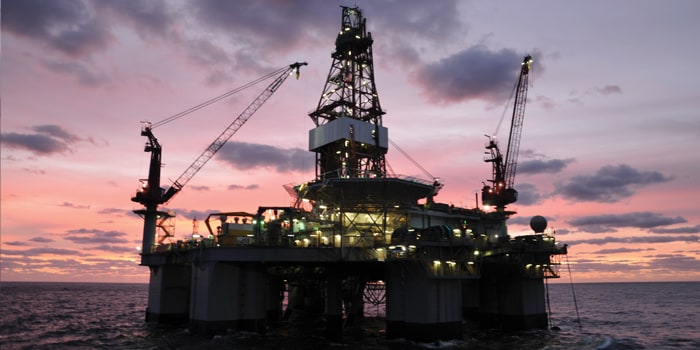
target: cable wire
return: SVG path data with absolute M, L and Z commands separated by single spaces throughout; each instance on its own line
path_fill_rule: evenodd
M 199 104 L 157 122 L 151 123 L 151 129 L 170 123 L 189 114 L 235 94 L 270 78 L 278 75 L 290 67 L 286 66 L 248 83 L 227 92 L 223 94 L 203 102 Z
M 579 312 L 578 305 L 574 288 L 574 284 L 571 272 L 570 263 L 569 261 L 568 254 L 566 254 L 567 267 L 570 279 L 570 283 L 574 304 L 577 317 L 577 322 L 579 326 L 579 330 L 582 330 L 582 326 L 580 317 Z
M 491 136 L 495 137 L 497 135 L 508 110 L 514 95 L 517 88 L 518 81 L 517 78 L 509 96 L 505 104 L 504 109 L 501 116 L 496 128 L 494 132 Z
M 431 180 L 435 180 L 435 177 L 431 174 L 423 167 L 416 161 L 411 157 L 404 151 L 394 142 L 390 139 L 389 140 L 389 141 L 393 147 L 394 147 L 403 155 L 417 167 L 421 170 L 422 170 L 425 175 L 429 176 Z

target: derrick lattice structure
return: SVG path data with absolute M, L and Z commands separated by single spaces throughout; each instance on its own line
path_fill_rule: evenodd
M 317 108 L 309 115 L 317 127 L 310 133 L 310 150 L 316 152 L 316 173 L 317 181 L 332 178 L 382 178 L 386 176 L 385 154 L 388 148 L 388 130 L 381 125 L 384 112 L 381 108 L 375 84 L 372 51 L 373 38 L 366 30 L 366 21 L 359 8 L 342 7 L 342 20 L 341 27 L 335 42 L 335 50 L 332 54 L 333 61 L 321 96 Z

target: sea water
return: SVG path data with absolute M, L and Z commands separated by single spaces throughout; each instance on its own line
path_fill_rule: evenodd
M 430 343 L 418 343 L 403 339 L 386 339 L 382 305 L 367 304 L 365 320 L 358 325 L 345 329 L 341 338 L 331 341 L 324 337 L 322 324 L 311 324 L 299 329 L 284 324 L 261 334 L 230 330 L 214 334 L 191 333 L 186 326 L 169 326 L 144 322 L 148 286 L 144 284 L 102 284 L 2 282 L 0 286 L 0 349 L 222 349 L 437 349 L 700 349 L 700 282 L 555 284 L 548 284 L 550 323 L 556 330 L 543 330 L 523 332 L 503 332 L 495 330 L 465 330 L 463 338 Z

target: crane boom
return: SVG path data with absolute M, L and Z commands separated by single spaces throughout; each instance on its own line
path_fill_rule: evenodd
M 196 174 L 223 146 L 277 90 L 293 71 L 298 73 L 300 66 L 308 64 L 305 62 L 300 63 L 298 62 L 290 65 L 253 100 L 239 115 L 195 160 L 173 183 L 163 195 L 163 203 L 167 202 L 185 186 Z
M 512 188 L 514 181 L 517 165 L 521 135 L 528 89 L 528 83 L 529 71 L 532 60 L 531 56 L 527 55 L 523 60 L 516 90 L 510 133 L 505 162 L 505 184 L 506 188 Z
M 515 91 L 515 98 L 507 149 L 505 159 L 501 153 L 495 138 L 490 136 L 488 145 L 486 147 L 489 151 L 490 157 L 484 161 L 493 163 L 493 177 L 490 181 L 493 186 L 485 185 L 482 191 L 482 201 L 484 205 L 490 205 L 495 206 L 499 210 L 503 210 L 507 204 L 517 201 L 517 191 L 513 188 L 516 171 L 523 122 L 528 88 L 528 81 L 530 66 L 532 62 L 532 58 L 529 54 L 523 60 Z
M 151 153 L 148 179 L 142 180 L 142 187 L 131 200 L 141 204 L 146 208 L 133 211 L 144 218 L 143 244 L 142 252 L 145 256 L 151 253 L 155 242 L 156 228 L 159 225 L 157 219 L 171 214 L 157 210 L 158 206 L 167 202 L 183 188 L 196 174 L 277 90 L 293 71 L 298 77 L 300 67 L 308 64 L 304 62 L 297 62 L 272 73 L 268 78 L 278 74 L 274 81 L 269 84 L 240 114 L 171 185 L 167 190 L 160 187 L 161 153 L 162 149 L 160 144 L 152 132 L 152 128 L 161 124 L 145 123 L 140 135 L 148 138 L 144 151 Z M 220 96 L 185 112 L 192 111 L 221 99 Z M 167 119 L 168 122 L 178 118 L 187 113 L 183 112 Z M 247 83 L 246 87 L 252 85 Z M 262 81 L 259 78 L 256 82 Z

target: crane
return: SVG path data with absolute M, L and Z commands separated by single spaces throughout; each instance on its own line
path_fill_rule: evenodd
M 528 79 L 530 67 L 533 61 L 531 55 L 526 55 L 523 60 L 515 91 L 515 95 L 513 112 L 507 150 L 504 160 L 495 137 L 490 136 L 489 141 L 486 147 L 488 156 L 484 161 L 492 163 L 493 173 L 490 185 L 485 185 L 482 189 L 482 203 L 486 206 L 495 206 L 499 211 L 503 211 L 506 205 L 517 201 L 518 193 L 513 187 L 516 172 L 519 149 L 528 88 Z
M 151 153 L 148 179 L 141 180 L 142 184 L 141 188 L 131 200 L 141 204 L 146 208 L 133 211 L 144 218 L 144 230 L 142 254 L 150 253 L 156 233 L 157 219 L 173 214 L 157 210 L 158 206 L 171 200 L 223 146 L 254 114 L 275 92 L 293 72 L 299 77 L 300 66 L 308 65 L 306 62 L 297 62 L 284 67 L 238 89 L 217 97 L 157 123 L 144 123 L 141 134 L 148 139 L 144 151 Z M 181 117 L 186 114 L 220 100 L 272 76 L 277 76 L 228 126 L 172 184 L 169 188 L 165 189 L 160 187 L 160 176 L 162 147 L 153 133 L 153 128 Z

